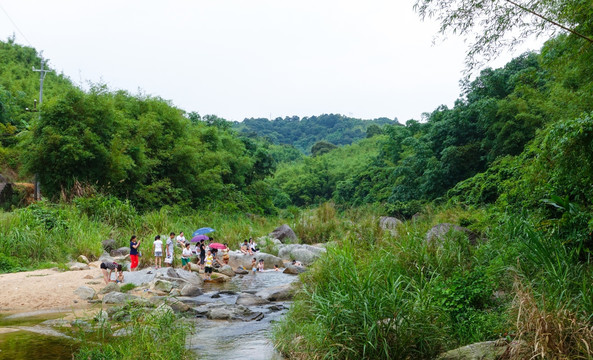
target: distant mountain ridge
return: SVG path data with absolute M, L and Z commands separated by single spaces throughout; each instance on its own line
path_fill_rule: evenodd
M 338 146 L 351 144 L 366 137 L 366 129 L 373 124 L 379 126 L 399 124 L 397 119 L 380 118 L 369 120 L 348 117 L 338 114 L 321 114 L 323 115 L 299 118 L 298 116 L 279 118 L 271 120 L 264 118 L 252 118 L 246 119 L 242 122 L 233 122 L 233 128 L 244 135 L 263 137 L 276 144 L 285 144 L 292 145 L 306 154 L 310 154 L 311 148 L 318 141 L 326 141 Z

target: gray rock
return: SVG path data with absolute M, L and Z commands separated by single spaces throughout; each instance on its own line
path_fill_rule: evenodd
M 77 295 L 83 300 L 91 300 L 96 298 L 97 296 L 96 292 L 93 288 L 86 286 L 80 286 L 73 292 Z
M 90 269 L 89 265 L 84 263 L 74 262 L 68 264 L 69 268 L 69 270 L 73 271 L 86 270 Z
M 251 262 L 254 257 L 258 263 L 260 259 L 264 259 L 264 267 L 267 269 L 273 269 L 274 265 L 283 266 L 282 259 L 273 255 L 261 252 L 257 252 L 252 255 L 248 255 L 244 254 L 239 251 L 230 251 L 229 254 L 230 257 L 229 262 L 230 267 L 234 269 L 241 268 L 251 270 Z
M 203 279 L 197 274 L 196 273 L 181 269 L 175 269 L 176 273 L 179 278 L 184 280 L 191 284 L 202 286 L 203 284 Z
M 89 264 L 89 261 L 87 257 L 83 255 L 79 255 L 77 259 L 77 262 L 85 264 Z
M 114 257 L 122 256 L 124 257 L 130 253 L 130 248 L 128 247 L 121 247 L 110 251 L 110 255 Z
M 113 262 L 115 261 L 113 257 L 111 257 L 108 253 L 104 252 L 99 258 L 98 261 L 101 262 Z
M 232 277 L 236 274 L 235 273 L 230 265 L 225 265 L 218 269 L 218 272 L 228 276 L 231 277 Z
M 167 304 L 164 303 L 160 305 L 155 309 L 147 316 L 150 318 L 160 318 L 164 316 L 172 316 L 174 315 L 174 311 L 172 307 Z
M 311 264 L 324 253 L 327 251 L 324 247 L 314 246 L 303 244 L 289 244 L 291 245 L 286 245 L 279 250 L 279 257 L 283 259 L 290 260 L 296 260 L 300 262 L 305 265 L 309 265 Z
M 297 275 L 306 271 L 308 270 L 306 268 L 302 266 L 298 266 L 290 264 L 289 265 L 288 264 L 283 272 L 283 273 Z
M 284 301 L 291 300 L 295 292 L 296 288 L 293 284 L 287 284 L 283 285 L 275 286 L 266 288 L 256 293 L 255 295 L 266 300 L 271 301 Z
M 504 339 L 501 339 L 496 341 L 489 341 L 467 345 L 453 350 L 451 350 L 438 356 L 437 359 L 442 360 L 496 360 L 502 358 L 504 354 L 515 354 L 515 357 L 521 359 L 530 357 L 529 349 L 525 342 L 520 342 L 514 341 L 510 343 Z
M 244 306 L 240 305 L 235 306 L 233 305 L 229 305 L 221 302 L 219 303 L 210 304 L 204 315 L 209 319 L 214 320 L 230 320 L 249 321 L 261 319 L 263 315 L 261 312 L 254 312 Z M 195 309 L 200 313 L 205 313 L 198 310 L 204 306 Z
M 111 292 L 104 295 L 102 301 L 103 304 L 122 304 L 133 299 L 136 299 L 137 297 L 133 295 L 119 292 Z
M 199 286 L 197 285 L 188 283 L 181 289 L 180 294 L 182 296 L 193 297 L 202 295 L 203 293 Z
M 236 301 L 236 304 L 239 305 L 248 306 L 252 306 L 261 305 L 269 303 L 269 301 L 260 297 L 259 296 L 247 293 L 240 293 Z
M 126 327 L 119 329 L 112 333 L 113 337 L 129 336 L 133 335 L 133 329 L 130 327 Z
M 166 280 L 158 279 L 157 279 L 151 284 L 151 289 L 158 291 L 162 291 L 168 293 L 173 289 L 174 285 L 174 284 Z
M 176 297 L 176 296 L 180 296 L 181 294 L 181 292 L 179 288 L 174 288 L 174 290 L 173 288 L 169 294 L 169 296 Z
M 286 243 L 288 241 L 296 241 L 297 237 L 293 230 L 287 225 L 285 224 L 279 227 L 278 227 L 268 235 L 271 238 L 280 240 L 282 243 Z
M 381 228 L 388 231 L 395 237 L 398 235 L 397 231 L 397 227 L 403 223 L 398 218 L 384 216 L 380 218 L 379 224 Z
M 465 234 L 469 238 L 470 244 L 475 245 L 477 244 L 478 235 L 468 229 L 454 224 L 446 223 L 442 223 L 436 225 L 429 230 L 426 234 L 425 239 L 427 243 L 432 244 L 442 244 L 442 243 L 448 234 L 457 232 Z
M 249 273 L 249 271 L 243 268 L 238 268 L 234 270 L 235 274 L 241 275 L 245 275 Z
M 102 246 L 105 252 L 106 251 L 108 253 L 117 248 L 117 244 L 115 240 L 113 239 L 107 239 L 102 241 Z
M 112 292 L 118 292 L 120 291 L 120 287 L 115 283 L 109 283 L 103 288 L 99 291 L 99 294 L 106 294 Z

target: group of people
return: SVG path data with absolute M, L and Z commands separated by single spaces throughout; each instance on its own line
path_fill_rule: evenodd
M 244 254 L 252 255 L 259 250 L 256 243 L 255 242 L 252 238 L 249 238 L 249 240 L 244 240 L 244 241 L 240 248 L 240 251 Z
M 166 267 L 173 267 L 174 261 L 175 244 L 182 248 L 181 259 L 182 268 L 191 272 L 191 260 L 194 256 L 196 260 L 195 263 L 199 265 L 204 272 L 206 280 L 211 280 L 211 275 L 215 264 L 222 266 L 229 263 L 230 258 L 228 245 L 224 243 L 224 247 L 220 249 L 222 254 L 222 263 L 217 259 L 218 249 L 214 247 L 210 247 L 211 239 L 207 244 L 204 240 L 200 240 L 195 246 L 191 246 L 190 242 L 186 239 L 183 231 L 176 236 L 175 232 L 170 232 L 169 237 L 163 242 L 160 235 L 156 235 L 153 242 L 152 249 L 155 260 L 155 268 L 157 269 L 163 266 L 163 261 Z M 101 265 L 105 282 L 110 282 L 112 273 L 116 272 L 115 282 L 123 282 L 123 276 L 122 265 L 115 262 L 103 262 Z M 130 271 L 136 271 L 138 267 L 141 254 L 139 247 L 141 242 L 136 235 L 132 235 L 130 239 Z M 252 255 L 259 250 L 254 240 L 250 238 L 245 240 L 240 246 L 240 250 L 243 254 Z M 264 271 L 265 264 L 263 259 L 258 260 L 253 258 L 251 268 L 253 272 L 260 271 Z M 274 265 L 274 270 L 279 271 L 278 265 Z

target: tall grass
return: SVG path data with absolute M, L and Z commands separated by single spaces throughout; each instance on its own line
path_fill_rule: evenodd
M 184 322 L 171 311 L 153 312 L 156 311 L 133 307 L 128 309 L 130 316 L 130 321 L 118 324 L 105 320 L 100 320 L 98 326 L 90 333 L 82 330 L 77 334 L 83 345 L 72 357 L 76 360 L 110 360 L 114 359 L 123 360 L 152 359 L 160 360 L 177 359 L 181 360 L 193 358 L 191 352 L 185 348 L 185 340 L 192 327 L 189 322 Z M 117 327 L 122 335 L 114 336 L 114 331 Z

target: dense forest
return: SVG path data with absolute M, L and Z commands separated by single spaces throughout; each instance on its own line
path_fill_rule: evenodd
M 321 141 L 338 146 L 351 144 L 366 137 L 370 126 L 372 132 L 384 125 L 398 125 L 397 119 L 380 118 L 371 120 L 365 120 L 348 117 L 337 114 L 322 114 L 324 115 L 300 118 L 296 116 L 275 119 L 271 120 L 263 118 L 251 118 L 245 119 L 241 122 L 233 122 L 233 128 L 240 132 L 249 136 L 255 136 L 264 138 L 274 144 L 292 145 L 306 154 L 311 154 L 313 146 Z
M 38 112 L 28 111 L 38 91 L 38 76 L 29 70 L 40 62 L 36 50 L 16 44 L 12 38 L 0 44 L 0 170 L 9 180 L 30 182 L 37 173 L 45 201 L 26 207 L 25 198 L 17 196 L 0 218 L 2 233 L 0 259 L 28 256 L 38 264 L 83 251 L 72 239 L 93 237 L 85 245 L 90 257 L 99 252 L 98 239 L 139 229 L 141 235 L 195 222 L 197 217 L 214 219 L 220 228 L 235 226 L 226 236 L 246 235 L 269 224 L 261 215 L 293 225 L 301 243 L 329 242 L 327 256 L 302 276 L 303 287 L 285 320 L 275 329 L 275 343 L 284 354 L 293 358 L 433 358 L 441 352 L 478 341 L 501 340 L 527 345 L 529 355 L 512 353 L 510 358 L 593 358 L 592 316 L 593 186 L 593 29 L 590 2 L 544 2 L 536 9 L 576 30 L 552 36 L 539 51 L 522 54 L 499 69 L 485 68 L 474 78 L 463 81 L 462 92 L 453 107 L 439 106 L 424 118 L 400 124 L 388 119 L 364 121 L 331 114 L 304 118 L 250 119 L 235 124 L 213 115 L 189 113 L 158 97 L 132 94 L 96 85 L 87 91 L 77 88 L 65 75 L 49 74 L 46 80 L 46 97 Z M 418 12 L 427 14 L 444 8 L 443 29 L 467 29 L 461 21 L 471 15 L 465 9 L 474 8 L 483 16 L 498 21 L 481 23 L 500 31 L 520 13 L 484 6 L 462 7 L 455 13 L 448 0 L 422 2 Z M 28 231 L 48 237 L 63 247 L 47 253 L 30 251 Z M 466 227 L 431 243 L 425 235 L 435 224 L 452 223 Z M 391 214 L 404 222 L 393 232 L 380 228 L 378 218 Z M 469 52 L 468 64 L 475 66 L 475 52 Z M 537 24 L 525 31 L 539 32 Z

